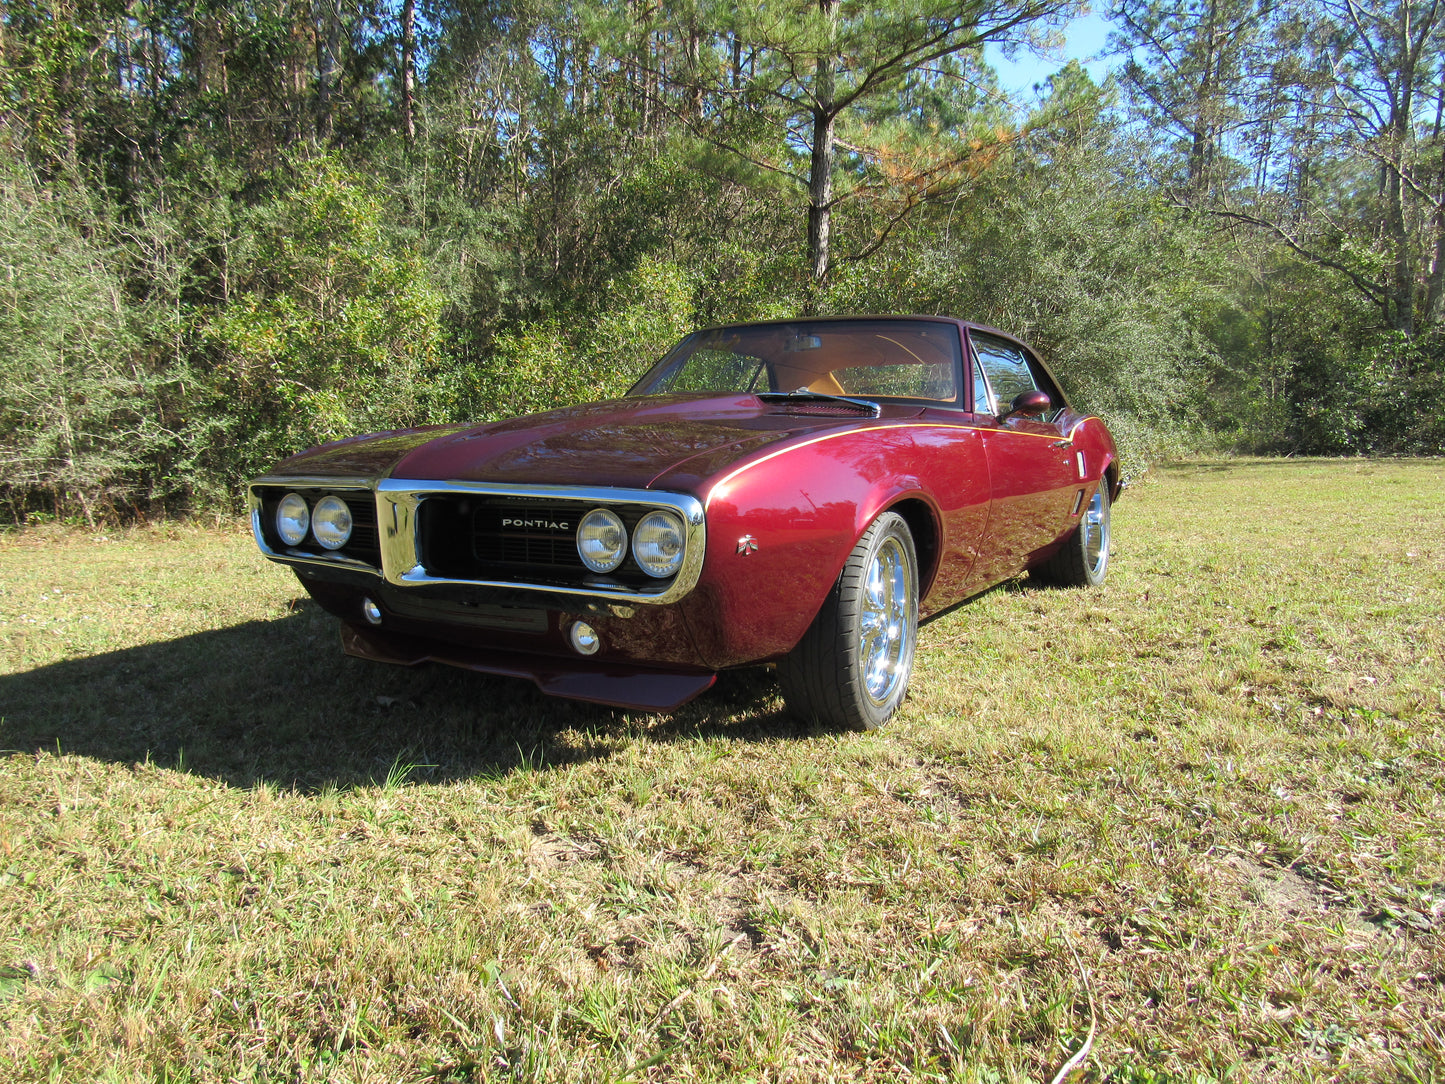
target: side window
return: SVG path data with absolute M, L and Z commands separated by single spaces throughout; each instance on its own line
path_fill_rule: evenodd
M 990 397 L 990 392 L 977 356 L 972 361 L 973 383 L 973 408 L 976 413 L 996 414 L 997 410 Z
M 971 336 L 976 354 L 991 387 L 997 409 L 1004 409 L 1021 393 L 1033 390 L 1037 387 L 1025 354 L 1017 345 L 989 335 L 975 332 Z
M 1026 358 L 1036 387 L 1050 396 L 1054 409 L 1049 415 L 1050 419 L 1064 408 L 1065 402 L 1064 398 L 1059 388 L 1039 361 L 1030 353 L 1026 353 Z

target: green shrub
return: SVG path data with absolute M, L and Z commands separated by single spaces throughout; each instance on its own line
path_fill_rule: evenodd
M 483 359 L 470 370 L 472 418 L 507 417 L 622 395 L 659 357 L 693 327 L 693 279 L 682 269 L 668 262 L 648 260 L 620 281 L 608 282 L 604 305 L 591 315 L 565 322 L 559 317 L 500 330 Z
M 430 284 L 418 255 L 388 230 L 390 217 L 384 194 L 369 180 L 328 157 L 297 161 L 280 196 L 247 212 L 242 225 L 253 238 L 237 293 L 206 322 L 203 335 L 212 365 L 203 419 L 224 418 L 224 425 L 192 431 L 198 441 L 211 443 L 208 468 L 227 477 L 262 469 L 268 461 L 319 442 L 363 432 L 410 426 L 431 420 L 442 357 L 441 295 Z
M 124 259 L 108 239 L 104 216 L 81 195 L 52 186 L 45 195 L 27 171 L 8 162 L 0 170 L 0 492 L 15 519 L 37 510 L 60 516 L 78 515 L 89 521 L 146 496 L 146 478 L 152 465 L 172 439 L 157 411 L 156 394 L 166 375 L 151 373 L 123 278 Z

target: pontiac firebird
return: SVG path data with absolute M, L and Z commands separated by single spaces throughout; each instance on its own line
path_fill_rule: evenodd
M 1024 571 L 1061 585 L 1101 584 L 1109 561 L 1110 506 L 1121 486 L 1114 440 L 1101 420 L 1075 410 L 1039 357 L 1020 340 L 990 328 L 938 316 L 801 319 L 710 328 L 691 334 L 653 366 L 624 397 L 493 423 L 393 431 L 329 443 L 289 458 L 248 486 L 253 533 L 264 556 L 293 568 L 311 597 L 340 619 L 343 650 L 364 659 L 407 665 L 431 661 L 532 680 L 546 693 L 640 710 L 670 711 L 708 689 L 720 670 L 774 663 L 788 710 L 833 726 L 870 729 L 885 723 L 905 698 L 921 621 Z

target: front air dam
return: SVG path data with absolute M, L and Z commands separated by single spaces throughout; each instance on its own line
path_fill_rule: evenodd
M 342 622 L 341 637 L 344 653 L 364 660 L 408 666 L 434 662 L 483 673 L 531 680 L 544 694 L 639 711 L 671 712 L 713 686 L 717 673 L 636 670 L 581 658 L 552 660 L 533 655 L 473 649 L 412 636 L 396 636 L 378 630 L 360 629 Z

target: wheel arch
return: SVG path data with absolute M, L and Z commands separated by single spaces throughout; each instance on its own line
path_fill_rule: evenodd
M 905 520 L 913 537 L 916 558 L 918 562 L 918 586 L 920 599 L 926 597 L 937 571 L 940 541 L 940 531 L 936 512 L 932 506 L 920 497 L 915 496 L 904 498 L 880 509 L 868 520 L 869 524 L 885 511 L 896 512 Z
M 1118 498 L 1123 488 L 1123 481 L 1117 446 L 1112 435 L 1098 417 L 1090 415 L 1074 426 L 1069 435 L 1092 462 L 1095 456 L 1104 463 L 1099 475 L 1100 480 L 1108 483 L 1110 503 Z

